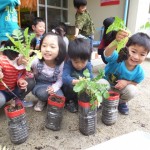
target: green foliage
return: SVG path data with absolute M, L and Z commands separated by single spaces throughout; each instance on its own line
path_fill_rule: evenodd
M 141 31 L 143 29 L 150 29 L 150 22 L 148 20 L 145 24 L 140 27 Z
M 102 102 L 103 98 L 104 96 L 104 98 L 108 98 L 109 96 L 109 94 L 107 90 L 107 85 L 105 84 L 99 84 L 97 81 L 101 79 L 104 75 L 104 71 L 103 70 L 99 70 L 99 74 L 95 77 L 96 78 L 90 79 L 90 74 L 88 69 L 85 69 L 83 73 L 85 77 L 80 77 L 79 79 L 80 81 L 74 86 L 73 90 L 80 95 L 80 94 L 85 92 L 90 98 L 90 102 L 92 109 L 93 109 Z
M 115 17 L 115 19 L 113 23 L 109 26 L 106 32 L 106 34 L 113 31 L 117 31 L 118 32 L 120 30 L 124 30 L 128 32 L 130 36 L 131 33 L 127 27 L 125 26 L 124 22 L 121 18 L 117 17 Z M 117 51 L 119 52 L 121 48 L 125 47 L 127 40 L 128 42 L 128 37 L 125 38 L 121 40 L 122 41 L 117 42 Z
M 31 63 L 34 58 L 35 57 L 36 57 L 35 55 L 31 57 L 30 58 L 30 54 L 32 51 L 30 47 L 31 40 L 35 37 L 35 34 L 31 33 L 33 34 L 29 34 L 28 32 L 29 28 L 26 28 L 23 33 L 22 31 L 18 29 L 13 31 L 12 36 L 11 36 L 7 34 L 6 35 L 9 39 L 14 45 L 15 46 L 8 47 L 10 46 L 0 49 L 1 51 L 9 49 L 10 50 L 15 51 L 22 55 L 28 60 L 28 65 L 27 63 L 26 70 L 29 71 L 30 71 L 31 67 Z M 41 53 L 38 51 L 34 50 L 34 53 L 36 53 L 38 58 L 41 59 L 42 57 Z

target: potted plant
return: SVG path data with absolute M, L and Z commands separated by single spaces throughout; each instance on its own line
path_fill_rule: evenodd
M 108 98 L 109 96 L 109 94 L 107 88 L 108 85 L 98 83 L 98 82 L 104 75 L 104 71 L 102 70 L 100 70 L 98 75 L 93 79 L 90 79 L 90 74 L 87 68 L 83 73 L 84 77 L 80 77 L 79 79 L 80 81 L 74 86 L 73 90 L 78 93 L 79 97 L 78 96 L 79 116 L 79 129 L 82 134 L 86 135 L 90 135 L 95 133 L 97 122 L 97 107 L 100 106 L 101 102 L 102 102 L 103 98 Z
M 9 105 L 4 108 L 5 112 L 6 117 L 7 115 L 8 121 L 8 126 L 10 138 L 12 142 L 12 143 L 16 144 L 20 144 L 26 141 L 26 140 L 28 136 L 28 130 L 26 118 L 25 110 L 22 104 L 23 103 L 18 103 L 16 104 L 14 105 L 16 106 Z
M 63 110 L 65 103 L 65 97 L 63 96 L 59 96 L 55 94 L 54 95 L 50 95 L 48 99 L 47 109 L 46 116 L 45 124 L 46 128 L 56 131 L 56 130 L 60 130 L 61 126 L 61 124 L 63 116 Z
M 118 111 L 119 98 L 120 94 L 114 91 L 109 91 L 109 96 L 108 98 L 103 100 L 102 113 L 102 122 L 107 125 L 111 125 L 115 123 L 117 121 Z
M 14 143 L 19 144 L 25 141 L 28 135 L 27 128 L 27 126 L 25 116 L 25 112 L 24 108 L 21 104 L 17 104 L 17 102 L 15 98 L 15 103 L 16 104 L 7 106 L 3 109 L 5 109 L 5 113 L 6 115 L 9 119 L 8 125 L 11 138 L 11 141 Z M 40 59 L 42 58 L 40 51 L 32 50 L 31 51 L 30 45 L 31 41 L 35 36 L 35 34 L 29 34 L 28 32 L 28 28 L 26 28 L 23 33 L 22 31 L 18 29 L 13 31 L 12 36 L 11 36 L 7 34 L 7 36 L 9 39 L 14 45 L 15 46 L 1 48 L 0 51 L 9 50 L 15 51 L 22 55 L 23 56 L 28 60 L 28 63 L 26 67 L 27 72 L 27 76 L 29 77 L 28 75 L 33 76 L 31 72 L 30 73 L 31 68 L 31 64 L 34 58 L 37 57 Z M 0 80 L 7 89 L 17 98 L 18 98 L 9 88 L 2 80 Z M 32 56 L 29 55 L 33 52 L 37 54 Z

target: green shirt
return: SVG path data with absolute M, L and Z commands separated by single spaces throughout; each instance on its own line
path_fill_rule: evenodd
M 75 25 L 79 30 L 79 34 L 81 34 L 85 36 L 88 36 L 93 35 L 95 30 L 93 21 L 92 20 L 88 11 L 87 10 L 83 13 L 79 13 L 77 12 L 75 16 Z

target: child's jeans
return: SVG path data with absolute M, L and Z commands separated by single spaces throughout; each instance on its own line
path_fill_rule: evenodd
M 33 92 L 33 96 L 34 94 L 40 101 L 47 102 L 48 98 L 50 95 L 50 93 L 49 95 L 47 90 L 50 85 L 48 84 L 36 84 L 34 88 L 33 89 L 32 94 Z M 63 96 L 63 93 L 61 89 L 57 91 L 56 94 L 60 96 Z
M 35 81 L 34 78 L 29 78 L 25 80 L 28 82 L 27 88 L 27 91 L 23 90 L 21 90 L 17 85 L 15 88 L 12 92 L 16 95 L 22 100 L 23 100 L 26 95 L 32 90 L 35 85 Z M 1 90 L 0 93 L 0 109 L 4 104 L 5 106 L 5 103 L 15 97 L 14 95 L 7 90 Z

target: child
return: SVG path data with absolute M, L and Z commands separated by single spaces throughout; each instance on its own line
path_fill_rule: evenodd
M 32 65 L 32 69 L 35 76 L 36 84 L 32 92 L 39 100 L 38 101 L 34 108 L 37 111 L 42 111 L 47 102 L 49 95 L 56 93 L 58 95 L 62 96 L 63 94 L 61 90 L 62 82 L 62 73 L 64 64 L 63 62 L 66 56 L 66 47 L 65 42 L 64 42 L 62 37 L 53 33 L 46 33 L 41 40 L 40 49 L 43 57 L 42 60 L 37 60 L 39 59 L 34 60 L 33 64 Z
M 77 92 L 76 94 L 73 90 L 73 86 L 79 81 L 79 76 L 83 76 L 83 71 L 86 69 L 88 69 L 90 73 L 91 78 L 93 78 L 92 69 L 92 67 L 91 62 L 88 61 L 90 57 L 91 53 L 90 52 L 90 44 L 87 39 L 78 38 L 73 41 L 70 42 L 68 48 L 68 54 L 69 58 L 65 63 L 63 73 L 63 90 L 64 94 L 66 97 L 66 107 L 71 113 L 77 112 L 77 101 L 78 103 Z
M 104 27 L 104 31 L 102 41 L 101 41 L 99 46 L 98 49 L 98 54 L 101 55 L 102 61 L 106 64 L 108 63 L 106 61 L 103 53 L 105 48 L 114 40 L 115 40 L 117 32 L 118 31 L 113 31 L 106 34 L 106 32 L 109 26 L 113 23 L 115 18 L 113 17 L 108 17 L 110 18 L 106 18 L 103 22 Z
M 62 23 L 58 23 L 60 24 L 54 29 L 51 31 L 61 36 L 62 38 L 63 36 L 63 39 L 66 45 L 66 51 L 68 51 L 69 40 L 68 39 L 66 36 L 67 28 L 65 24 L 61 22 Z
M 0 10 L 0 47 L 3 46 L 3 45 L 8 39 L 6 35 L 7 32 L 10 36 L 11 35 L 14 29 L 19 29 L 18 22 L 17 12 L 15 8 L 16 6 L 20 5 L 20 0 L 1 0 L 0 3 L 1 1 Z
M 106 78 L 109 82 L 110 83 L 112 88 L 118 92 L 120 93 L 120 99 L 118 108 L 119 112 L 125 115 L 129 115 L 129 109 L 127 103 L 127 102 L 133 98 L 137 95 L 137 87 L 136 85 L 140 83 L 144 78 L 144 72 L 140 64 L 144 61 L 150 50 L 150 38 L 147 34 L 141 33 L 137 33 L 131 36 L 128 41 L 126 45 L 119 53 L 119 56 L 116 50 L 116 41 L 117 41 L 119 41 L 125 37 L 129 36 L 128 35 L 125 31 L 119 31 L 116 36 L 116 40 L 112 42 L 109 46 L 107 46 L 104 52 L 105 58 L 108 63 L 106 66 L 105 71 Z
M 40 42 L 42 37 L 45 32 L 45 22 L 41 17 L 38 17 L 34 18 L 32 26 L 33 31 L 36 35 L 36 37 L 32 40 L 31 47 L 33 47 L 33 49 L 39 50 Z
M 95 27 L 94 29 L 94 24 L 89 13 L 86 8 L 87 4 L 87 1 L 85 0 L 74 0 L 74 7 L 76 8 L 75 23 L 75 35 L 73 36 L 77 37 L 80 34 L 90 39 L 90 43 L 91 49 L 92 51 L 93 43 L 94 35 Z
M 6 84 L 13 93 L 22 100 L 23 100 L 26 95 L 33 89 L 35 83 L 33 78 L 31 79 L 27 79 L 26 76 L 26 71 L 25 69 L 21 69 L 21 70 L 16 69 L 16 65 L 15 60 L 17 58 L 19 53 L 8 49 L 3 51 L 3 55 L 0 56 L 0 108 L 4 105 L 5 105 L 6 102 L 11 100 L 13 98 L 17 98 L 3 85 Z M 5 46 L 13 46 L 9 39 L 5 44 Z

